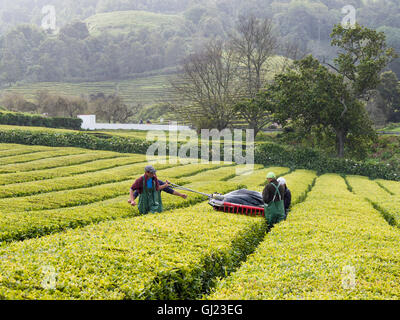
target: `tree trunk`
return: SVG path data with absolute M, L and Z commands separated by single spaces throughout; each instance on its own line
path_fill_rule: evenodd
M 337 143 L 337 155 L 339 158 L 343 158 L 344 156 L 344 152 L 345 138 L 345 134 L 344 130 L 338 130 L 336 131 Z
M 254 131 L 254 139 L 255 139 L 257 135 L 261 130 L 257 123 L 253 122 L 249 125 L 249 129 L 253 129 Z

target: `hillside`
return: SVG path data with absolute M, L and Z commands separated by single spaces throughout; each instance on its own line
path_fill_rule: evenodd
M 201 47 L 202 43 L 211 39 L 224 38 L 233 31 L 240 15 L 253 14 L 260 18 L 268 17 L 274 22 L 274 31 L 282 43 L 296 44 L 306 53 L 311 53 L 320 58 L 332 59 L 336 52 L 330 46 L 330 35 L 333 25 L 339 23 L 345 17 L 341 9 L 350 3 L 344 0 L 294 0 L 290 1 L 256 0 L 248 2 L 217 0 L 187 0 L 177 1 L 173 0 L 133 1 L 111 0 L 59 1 L 61 0 L 37 1 L 16 0 L 8 6 L 0 5 L 0 42 L 5 44 L 0 52 L 0 85 L 5 86 L 21 81 L 38 82 L 63 82 L 108 81 L 112 79 L 125 79 L 133 74 L 152 71 L 175 66 L 189 53 Z M 400 16 L 399 2 L 395 0 L 353 1 L 356 12 L 357 22 L 370 28 L 382 30 L 387 34 L 389 45 L 400 50 L 400 27 L 398 23 Z M 43 15 L 40 10 L 47 5 L 53 5 L 56 13 L 58 33 L 50 35 L 41 30 Z M 400 58 L 390 66 L 400 77 Z M 30 29 L 22 24 L 29 24 Z
M 158 103 L 164 99 L 175 99 L 171 95 L 169 81 L 170 75 L 161 75 L 159 76 L 153 76 L 129 80 L 94 82 L 71 83 L 53 82 L 40 82 L 27 84 L 23 84 L 11 87 L 0 92 L 5 93 L 10 92 L 22 94 L 29 100 L 34 101 L 37 91 L 43 90 L 47 90 L 51 93 L 55 93 L 76 96 L 84 95 L 85 96 L 102 92 L 106 94 L 112 94 L 116 92 L 123 98 L 125 103 L 130 104 L 134 104 L 139 103 L 145 105 L 150 105 Z
M 0 89 L 0 94 L 9 93 L 17 93 L 22 95 L 27 99 L 33 102 L 38 91 L 43 90 L 47 90 L 51 93 L 55 93 L 76 96 L 88 96 L 102 92 L 102 93 L 109 94 L 117 93 L 123 98 L 125 103 L 130 104 L 134 104 L 151 105 L 164 102 L 174 101 L 176 98 L 171 90 L 170 82 L 175 76 L 175 74 L 167 70 L 170 74 L 166 74 L 138 77 L 134 79 L 109 81 L 89 82 L 79 82 L 75 83 L 65 82 L 43 82 L 23 83 L 11 86 L 10 88 Z M 268 74 L 268 79 L 271 80 L 275 71 L 280 69 L 284 62 L 283 57 L 275 57 L 271 59 L 271 66 L 273 66 Z M 164 73 L 166 70 L 160 70 L 159 73 Z
M 140 32 L 144 30 L 148 32 L 155 32 L 159 33 L 164 32 L 179 32 L 183 34 L 185 33 L 185 19 L 180 15 L 164 14 L 141 11 L 129 10 L 131 11 L 119 11 L 103 13 L 99 13 L 84 20 L 87 24 L 90 35 L 97 36 L 104 33 L 108 33 L 113 35 L 126 34 L 130 32 Z

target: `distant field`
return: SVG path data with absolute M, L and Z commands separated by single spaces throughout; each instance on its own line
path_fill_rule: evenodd
M 21 85 L 17 85 L 1 91 L 1 93 L 12 92 L 22 94 L 28 99 L 33 101 L 38 90 L 47 90 L 52 93 L 56 93 L 75 96 L 95 94 L 102 92 L 106 94 L 111 94 L 117 92 L 123 98 L 125 103 L 130 104 L 140 103 L 144 105 L 152 105 L 167 100 L 174 100 L 168 80 L 172 75 L 161 75 L 129 80 L 94 82 L 72 83 L 46 82 L 32 83 Z
M 66 129 L 60 129 L 40 127 L 24 126 L 0 125 L 0 131 L 5 131 L 22 130 L 34 132 L 64 133 L 87 133 L 87 134 L 115 136 L 126 138 L 133 138 L 137 139 L 146 140 L 148 135 L 149 131 L 133 130 L 100 130 L 88 131 L 84 130 L 82 131 Z M 156 133 L 165 133 L 165 139 L 158 139 L 161 140 L 170 141 L 171 137 L 173 141 L 184 142 L 188 142 L 189 137 L 184 136 L 184 134 L 189 134 L 191 131 L 180 131 L 176 136 L 173 132 L 173 136 L 170 137 L 169 131 L 157 131 Z M 197 135 L 199 142 L 203 141 L 200 136 Z M 221 144 L 225 141 L 222 139 L 217 139 Z M 268 133 L 263 133 L 263 138 L 270 134 Z M 241 142 L 234 141 L 235 144 L 240 144 Z M 213 141 L 210 137 L 209 141 Z M 149 140 L 155 140 L 154 138 Z
M 400 125 L 399 127 L 393 128 L 391 127 L 382 129 L 385 131 L 394 132 L 400 132 Z
M 53 128 L 41 127 L 27 126 L 7 125 L 0 125 L 0 130 L 3 131 L 23 130 L 26 130 L 36 132 L 48 132 L 63 133 L 65 132 L 70 133 L 79 132 L 81 131 L 69 129 L 61 129 Z
M 0 90 L 0 93 L 12 92 L 24 95 L 26 99 L 34 101 L 37 91 L 42 90 L 47 90 L 51 93 L 66 94 L 64 95 L 78 96 L 82 95 L 87 96 L 101 92 L 107 94 L 117 93 L 123 98 L 125 103 L 130 104 L 140 103 L 144 105 L 151 105 L 162 102 L 169 101 L 174 101 L 178 99 L 172 90 L 170 83 L 170 79 L 175 76 L 172 74 L 150 76 L 127 80 L 104 81 L 96 82 L 80 82 L 76 83 L 62 82 L 38 82 L 34 83 L 18 84 L 6 89 Z M 271 61 L 274 69 L 277 73 L 285 60 L 281 57 L 274 57 Z M 272 79 L 274 72 L 270 72 L 267 79 Z
M 117 35 L 145 29 L 150 32 L 171 30 L 180 31 L 184 29 L 185 19 L 180 15 L 173 15 L 131 10 L 132 11 L 118 11 L 95 14 L 84 21 L 88 24 L 89 32 L 95 36 L 105 32 Z

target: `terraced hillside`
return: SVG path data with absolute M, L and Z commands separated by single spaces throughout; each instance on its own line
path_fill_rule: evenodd
M 144 105 L 150 105 L 158 103 L 162 101 L 174 101 L 175 98 L 170 88 L 169 81 L 170 75 L 159 75 L 127 80 L 119 80 L 115 82 L 111 81 L 97 82 L 71 83 L 43 82 L 24 84 L 18 85 L 2 90 L 3 93 L 9 92 L 18 93 L 24 95 L 26 99 L 34 101 L 38 91 L 42 90 L 46 90 L 54 94 L 63 94 L 73 96 L 79 96 L 81 95 L 88 96 L 99 93 L 110 94 L 117 92 L 123 98 L 125 103 L 130 104 L 135 104 L 140 103 Z
M 125 34 L 133 31 L 137 32 L 143 29 L 152 32 L 159 32 L 169 30 L 184 33 L 185 25 L 185 20 L 183 16 L 176 14 L 163 14 L 144 11 L 129 10 L 127 11 L 117 11 L 101 13 L 96 14 L 86 19 L 85 22 L 87 23 L 89 32 L 94 36 L 97 36 L 101 34 L 108 33 L 115 35 Z

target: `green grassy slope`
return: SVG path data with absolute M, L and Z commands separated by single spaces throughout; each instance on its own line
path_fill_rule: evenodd
M 131 104 L 136 103 L 141 103 L 145 105 L 149 105 L 157 103 L 165 99 L 174 99 L 173 94 L 171 95 L 169 81 L 170 75 L 160 75 L 130 80 L 95 82 L 73 83 L 44 82 L 16 85 L 10 88 L 3 90 L 2 93 L 10 92 L 22 94 L 28 99 L 33 101 L 38 90 L 47 90 L 51 93 L 55 93 L 75 96 L 95 94 L 101 92 L 107 94 L 111 94 L 117 92 L 123 98 L 125 103 Z
M 105 32 L 115 35 L 123 33 L 128 33 L 132 31 L 137 31 L 142 29 L 146 29 L 150 31 L 171 29 L 174 30 L 181 30 L 184 28 L 185 20 L 182 16 L 178 15 L 162 14 L 143 11 L 136 11 L 132 10 L 128 11 L 118 11 L 95 14 L 84 21 L 88 24 L 89 33 L 96 36 Z

